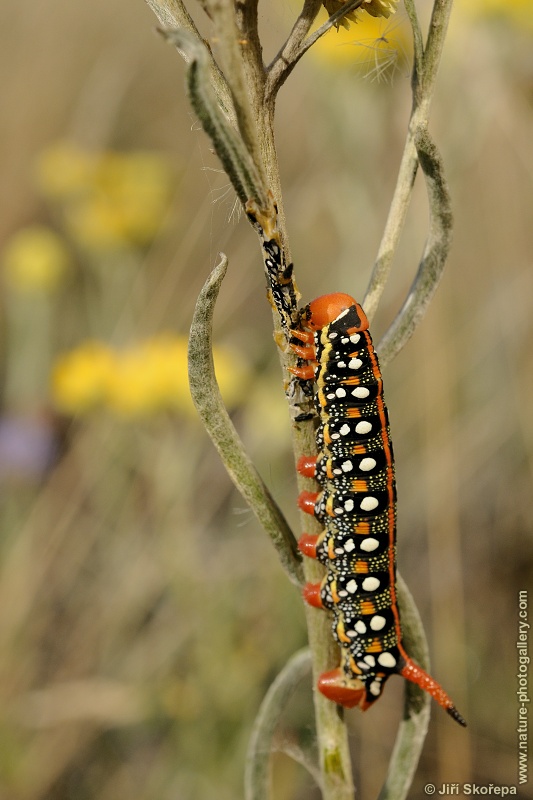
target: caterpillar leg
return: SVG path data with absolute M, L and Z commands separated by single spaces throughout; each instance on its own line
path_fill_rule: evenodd
M 297 377 L 304 380 L 313 380 L 315 376 L 315 368 L 312 363 L 303 367 L 289 367 L 288 370 Z
M 298 498 L 298 505 L 301 510 L 315 517 L 315 504 L 318 497 L 319 493 L 312 492 L 306 491 L 302 491 Z
M 302 346 L 294 344 L 290 344 L 290 347 L 293 352 L 301 358 L 307 360 L 314 360 L 316 355 L 316 351 L 314 345 Z
M 322 535 L 313 535 L 305 533 L 300 537 L 298 543 L 298 547 L 301 552 L 308 557 L 315 559 L 317 558 L 317 553 L 316 553 L 318 542 Z
M 319 609 L 324 609 L 324 607 L 321 596 L 322 584 L 319 583 L 315 584 L 308 583 L 303 586 L 302 593 L 303 597 L 307 604 Z
M 461 725 L 465 728 L 467 723 L 458 711 L 451 700 L 439 684 L 420 667 L 408 657 L 406 663 L 399 673 L 409 681 L 416 684 L 433 697 L 448 714 Z
M 316 349 L 314 343 L 314 334 L 309 331 L 304 331 L 292 330 L 291 335 L 303 342 L 305 346 L 295 344 L 291 343 L 289 346 L 293 352 L 301 358 L 311 363 L 301 367 L 290 367 L 289 371 L 297 377 L 304 380 L 313 380 L 315 376 L 315 368 L 317 367 L 316 356 Z
M 314 344 L 314 334 L 312 331 L 308 331 L 292 329 L 290 333 L 293 337 L 298 339 L 303 342 L 309 344 Z
M 330 700 L 338 704 L 348 708 L 360 706 L 363 711 L 369 706 L 365 701 L 366 697 L 366 691 L 363 683 L 355 678 L 348 682 L 345 674 L 341 668 L 337 668 L 321 674 L 318 681 L 318 688 L 321 693 Z
M 312 478 L 316 477 L 316 472 L 317 456 L 302 456 L 299 460 L 297 466 L 297 470 L 301 475 Z

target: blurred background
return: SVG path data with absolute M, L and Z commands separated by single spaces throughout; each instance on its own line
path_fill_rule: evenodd
M 195 299 L 221 249 L 231 262 L 215 314 L 216 370 L 233 419 L 265 481 L 296 530 L 296 491 L 288 421 L 265 290 L 260 250 L 251 227 L 234 212 L 234 195 L 184 97 L 184 63 L 154 32 L 156 20 L 142 0 L 75 4 L 64 0 L 5 0 L 0 7 L 3 121 L 0 131 L 1 390 L 0 435 L 0 794 L 1 800 L 231 800 L 242 795 L 243 760 L 252 722 L 270 681 L 306 639 L 302 601 L 283 573 L 268 539 L 230 482 L 191 405 L 186 382 L 186 339 Z M 432 109 L 431 130 L 442 151 L 455 210 L 455 241 L 446 274 L 424 322 L 384 376 L 397 462 L 399 502 L 398 565 L 415 597 L 428 633 L 434 675 L 451 694 L 470 726 L 461 731 L 436 706 L 411 797 L 422 797 L 425 782 L 517 785 L 517 669 L 518 591 L 531 585 L 533 432 L 533 261 L 533 8 L 527 1 L 457 0 Z M 298 283 L 304 300 L 338 289 L 362 298 L 387 214 L 410 110 L 409 73 L 410 37 L 402 4 L 393 18 L 329 33 L 319 48 L 305 57 L 280 94 L 277 130 L 286 211 Z M 358 798 L 372 800 L 384 778 L 402 704 L 402 681 L 392 679 L 381 702 L 367 714 L 348 712 Z M 424 185 L 419 180 L 389 287 L 372 329 L 377 341 L 394 317 L 416 270 L 428 227 Z M 265 57 L 270 60 L 289 31 L 298 9 L 285 0 L 261 3 Z M 317 799 L 312 780 L 281 753 L 274 757 L 275 795 L 280 800 Z M 303 687 L 287 712 L 286 737 L 309 731 L 309 687 Z M 426 24 L 430 3 L 418 3 Z

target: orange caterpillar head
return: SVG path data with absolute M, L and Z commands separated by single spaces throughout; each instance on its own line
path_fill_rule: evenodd
M 344 311 L 353 307 L 355 315 L 353 330 L 358 331 L 366 330 L 369 325 L 367 318 L 361 306 L 349 295 L 342 293 L 331 293 L 333 294 L 324 295 L 314 300 L 304 309 L 302 317 L 302 323 L 311 330 L 319 330 L 335 320 Z

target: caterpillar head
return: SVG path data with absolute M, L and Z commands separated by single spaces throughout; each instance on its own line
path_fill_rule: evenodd
M 324 295 L 312 301 L 302 312 L 302 324 L 306 327 L 313 331 L 318 330 L 335 321 L 343 312 L 351 310 L 354 318 L 353 331 L 359 331 L 366 330 L 369 324 L 365 314 L 361 306 L 349 295 L 342 293 L 331 293 L 333 294 Z

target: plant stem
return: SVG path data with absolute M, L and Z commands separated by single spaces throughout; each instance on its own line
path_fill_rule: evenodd
M 438 151 L 427 130 L 421 127 L 416 131 L 415 144 L 426 182 L 430 212 L 430 220 L 428 236 L 421 261 L 414 280 L 403 306 L 377 346 L 382 366 L 386 365 L 405 345 L 422 319 L 441 279 L 451 244 L 453 221 L 450 200 L 441 160 Z
M 413 105 L 395 190 L 376 259 L 363 304 L 369 322 L 373 319 L 388 279 L 411 199 L 418 163 L 415 141 L 418 132 L 426 130 L 427 126 L 431 101 L 433 96 L 438 68 L 440 61 L 453 0 L 435 0 L 430 24 L 425 52 L 421 53 L 421 40 L 419 24 L 413 0 L 404 0 L 414 32 L 415 61 L 412 79 L 413 93 Z M 419 72 L 421 63 L 424 67 Z
M 429 722 L 431 703 L 431 698 L 418 687 L 406 681 L 403 719 L 400 723 L 389 765 L 386 779 L 377 800 L 404 800 L 411 785 L 425 739 Z M 428 649 L 422 622 L 413 599 L 403 579 L 397 573 L 397 590 L 402 619 L 403 642 L 410 655 L 425 669 L 429 670 L 429 660 Z
M 305 648 L 291 657 L 269 688 L 264 698 L 255 721 L 249 741 L 245 770 L 245 800 L 267 800 L 271 797 L 270 758 L 273 747 L 273 737 L 290 697 L 299 685 L 311 673 L 311 661 L 309 649 Z

